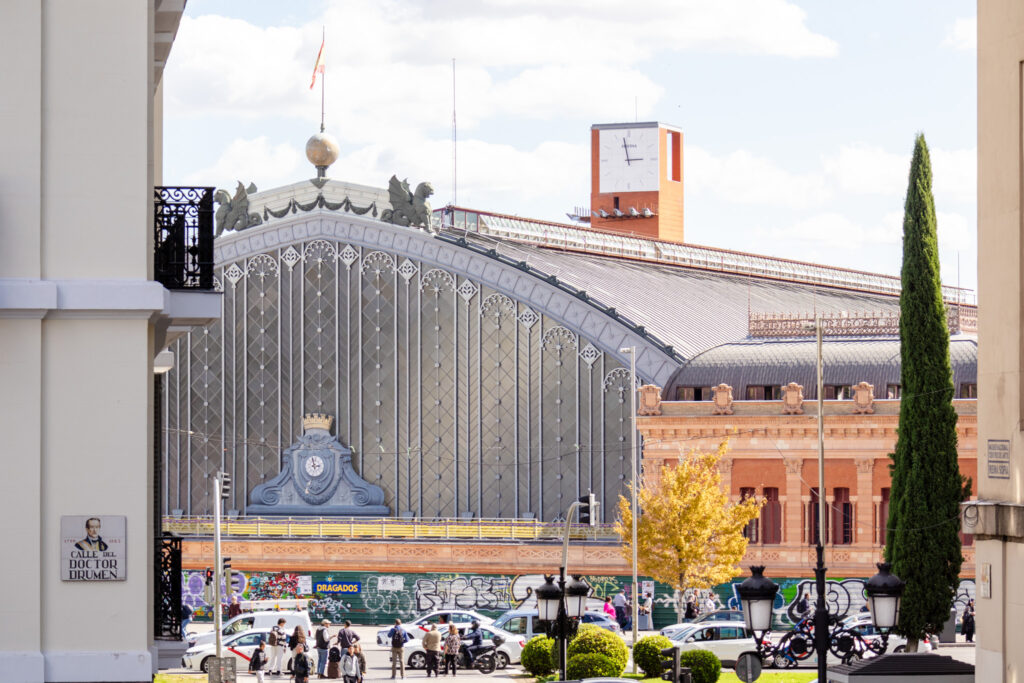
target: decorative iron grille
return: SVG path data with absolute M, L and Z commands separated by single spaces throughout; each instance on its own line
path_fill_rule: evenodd
M 154 227 L 155 233 L 154 278 L 169 289 L 187 289 L 214 290 L 214 224 L 213 199 L 214 187 L 154 187 Z
M 181 640 L 182 568 L 182 547 L 181 538 L 166 534 L 156 539 L 155 545 L 156 555 L 154 565 L 155 570 L 154 593 L 155 598 L 154 613 L 154 636 L 159 639 L 168 640 Z

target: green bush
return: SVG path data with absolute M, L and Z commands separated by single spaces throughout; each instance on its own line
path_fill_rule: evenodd
M 641 637 L 633 648 L 633 657 L 637 664 L 644 672 L 647 677 L 659 677 L 662 672 L 662 659 L 661 650 L 673 647 L 672 640 L 660 635 Z
M 576 636 L 569 644 L 567 654 L 570 659 L 580 654 L 602 654 L 610 658 L 617 668 L 613 676 L 619 676 L 625 668 L 628 657 L 628 649 L 620 636 L 607 630 L 589 625 L 581 626 Z
M 569 680 L 575 680 L 599 677 L 618 677 L 622 672 L 622 668 L 613 659 L 606 655 L 598 653 L 577 654 L 569 659 L 567 666 L 567 675 Z
M 680 661 L 682 667 L 690 667 L 692 674 L 693 683 L 717 683 L 721 673 L 721 663 L 717 656 L 710 651 L 702 650 L 691 650 L 681 652 Z
M 557 667 L 555 663 L 557 656 L 554 640 L 543 635 L 538 635 L 531 639 L 524 647 L 521 653 L 521 664 L 526 671 L 535 676 L 542 676 L 555 671 Z

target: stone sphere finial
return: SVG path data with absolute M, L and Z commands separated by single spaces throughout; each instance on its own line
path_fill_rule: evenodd
M 321 130 L 322 131 L 312 136 L 306 143 L 306 157 L 317 169 L 317 178 L 324 178 L 327 168 L 336 161 L 339 155 L 339 144 L 333 136 Z

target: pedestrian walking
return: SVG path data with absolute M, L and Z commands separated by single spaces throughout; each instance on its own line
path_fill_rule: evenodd
M 266 651 L 266 642 L 261 640 L 257 649 L 253 651 L 248 667 L 248 671 L 256 676 L 257 683 L 264 683 L 264 667 L 268 661 L 268 657 Z
M 796 605 L 796 613 L 802 618 L 806 616 L 810 609 L 809 597 L 807 591 L 803 591 Z
M 617 622 L 622 629 L 626 629 L 626 607 L 628 603 L 624 588 L 623 588 L 613 597 L 612 604 L 614 608 Z
M 974 600 L 970 599 L 965 607 L 962 618 L 962 634 L 964 635 L 966 642 L 974 642 L 975 626 L 976 618 Z
M 350 645 L 341 659 L 340 668 L 345 683 L 358 683 L 360 675 L 360 663 L 358 658 L 355 653 L 355 645 Z
M 271 675 L 280 675 L 288 638 L 283 629 L 287 619 L 279 618 L 277 624 L 272 628 L 268 638 L 271 649 L 271 658 L 268 670 Z
M 328 654 L 330 639 L 330 634 L 329 630 L 330 624 L 329 620 L 323 619 L 320 626 L 315 633 L 315 644 L 317 652 L 317 674 L 319 679 L 325 678 L 325 674 L 328 658 Z
M 423 645 L 426 655 L 426 676 L 430 678 L 432 673 L 435 677 L 439 676 L 438 658 L 442 655 L 442 642 L 441 633 L 434 624 L 431 624 L 430 630 L 423 636 Z
M 227 617 L 230 619 L 240 615 L 242 610 L 237 596 L 232 596 L 231 601 L 228 607 Z
M 181 604 L 181 634 L 182 640 L 187 640 L 187 634 L 186 630 L 188 625 L 192 620 L 193 614 L 192 608 L 187 603 L 183 602 Z
M 309 677 L 314 669 L 314 665 L 311 658 L 305 651 L 305 639 L 297 643 L 294 649 L 294 655 L 292 661 L 292 669 L 295 683 L 308 683 Z
M 691 622 L 698 617 L 698 613 L 696 601 L 691 595 L 686 601 L 684 611 L 684 621 Z
M 617 619 L 616 609 L 611 605 L 611 597 L 604 597 L 603 612 L 613 619 Z
M 703 609 L 705 613 L 709 613 L 715 611 L 716 605 L 711 592 L 709 592 L 704 601 Z
M 363 683 L 364 678 L 367 670 L 367 664 L 365 655 L 364 655 L 360 644 L 356 643 L 353 647 L 355 655 L 359 661 L 360 669 L 359 671 L 358 682 Z
M 360 641 L 360 637 L 356 632 L 351 629 L 351 620 L 344 620 L 342 629 L 337 634 L 339 645 L 343 654 L 350 645 L 354 645 Z
M 339 645 L 336 638 L 328 651 L 327 679 L 340 679 L 341 675 L 340 664 L 344 651 Z
M 392 679 L 396 678 L 396 670 L 400 670 L 401 678 L 405 679 L 405 668 L 404 645 L 411 638 L 401 625 L 401 619 L 396 619 L 395 624 L 389 631 L 387 635 L 391 645 L 391 659 L 392 657 L 391 676 Z
M 302 645 L 304 653 L 307 649 L 306 634 L 304 629 L 300 626 L 296 626 L 292 634 L 288 640 L 288 647 L 294 653 L 297 647 Z
M 452 676 L 456 676 L 457 660 L 462 643 L 461 638 L 455 625 L 449 625 L 448 634 L 444 643 L 444 670 L 442 675 L 447 676 L 450 667 Z

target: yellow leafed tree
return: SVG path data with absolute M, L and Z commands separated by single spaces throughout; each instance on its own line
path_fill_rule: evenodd
M 744 527 L 759 516 L 763 500 L 751 498 L 738 503 L 731 503 L 726 492 L 721 489 L 718 462 L 727 450 L 727 442 L 723 442 L 716 452 L 692 452 L 678 459 L 678 464 L 663 465 L 657 482 L 649 486 L 641 485 L 637 491 L 638 505 L 641 511 L 637 526 L 637 572 L 676 588 L 677 612 L 682 610 L 682 594 L 687 589 L 706 589 L 727 581 L 740 574 L 739 564 L 749 543 L 743 536 Z M 632 513 L 629 499 L 619 496 L 620 521 L 616 522 L 616 529 L 623 541 L 623 551 L 628 563 L 632 561 Z

